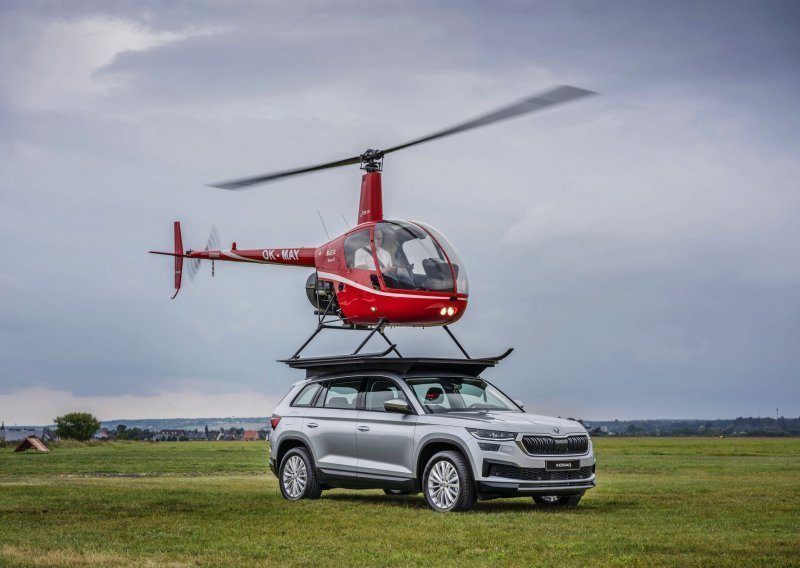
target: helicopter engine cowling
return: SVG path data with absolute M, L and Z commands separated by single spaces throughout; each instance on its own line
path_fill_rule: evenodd
M 305 286 L 306 294 L 309 301 L 320 313 L 327 311 L 333 314 L 338 310 L 335 292 L 332 282 L 318 280 L 316 271 L 308 276 Z

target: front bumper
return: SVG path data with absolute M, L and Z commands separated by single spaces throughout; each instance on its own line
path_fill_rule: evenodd
M 560 495 L 580 493 L 595 487 L 596 483 L 595 476 L 587 480 L 564 482 L 527 482 L 505 481 L 477 481 L 478 492 L 482 497 L 495 496 L 536 495 Z
M 486 451 L 486 443 L 482 446 L 469 440 L 470 451 L 475 459 L 475 480 L 479 495 L 484 498 L 530 495 L 565 495 L 579 493 L 596 487 L 595 460 L 591 443 L 585 454 L 580 455 L 534 456 L 527 454 L 519 443 L 500 443 L 491 451 Z M 552 471 L 548 469 L 548 461 L 568 461 L 573 462 L 575 470 Z

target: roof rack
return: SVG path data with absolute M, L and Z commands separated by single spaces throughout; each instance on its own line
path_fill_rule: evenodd
M 477 376 L 487 368 L 495 366 L 512 352 L 512 347 L 499 356 L 472 359 L 452 358 L 415 357 L 386 357 L 395 350 L 396 344 L 391 344 L 385 351 L 381 352 L 348 355 L 279 360 L 292 368 L 306 370 L 307 378 L 333 372 L 372 370 L 389 370 L 403 373 L 416 372 L 456 372 L 471 376 Z

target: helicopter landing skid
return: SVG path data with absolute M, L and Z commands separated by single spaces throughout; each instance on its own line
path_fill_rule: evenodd
M 293 355 L 289 360 L 298 360 L 301 353 L 314 339 L 323 329 L 350 330 L 369 330 L 367 337 L 362 341 L 351 355 L 357 355 L 366 345 L 373 336 L 377 333 L 385 340 L 389 347 L 386 351 L 386 354 L 393 351 L 399 358 L 403 358 L 396 345 L 388 337 L 385 332 L 386 320 L 385 318 L 380 319 L 377 324 L 370 326 L 335 325 L 335 323 L 344 323 L 342 319 L 331 320 L 327 320 L 323 317 L 319 322 L 317 327 L 314 331 Z M 472 359 L 448 327 L 449 326 L 442 326 L 459 349 L 464 355 L 466 359 Z

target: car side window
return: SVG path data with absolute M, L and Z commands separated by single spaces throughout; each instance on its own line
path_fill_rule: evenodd
M 365 410 L 385 412 L 384 402 L 394 399 L 401 399 L 408 402 L 400 387 L 393 381 L 389 379 L 373 379 L 370 383 L 366 395 L 366 399 Z
M 295 398 L 290 406 L 299 407 L 306 407 L 310 406 L 316 394 L 320 388 L 320 383 L 311 383 L 313 384 L 306 385 Z
M 327 408 L 350 409 L 356 409 L 357 405 L 358 397 L 362 382 L 362 379 L 349 379 L 347 380 L 334 382 L 328 388 L 325 398 L 324 407 Z

